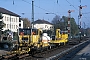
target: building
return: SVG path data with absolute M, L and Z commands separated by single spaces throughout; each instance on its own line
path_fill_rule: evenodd
M 45 30 L 49 30 L 53 29 L 54 26 L 52 26 L 54 25 L 49 22 L 45 20 L 41 20 L 39 19 L 33 22 L 34 25 L 34 28 Z
M 21 17 L 19 20 L 19 28 L 23 28 L 23 19 Z
M 3 29 L 3 31 L 8 30 L 8 29 L 12 31 L 13 32 L 17 32 L 18 27 L 19 29 L 20 16 L 19 15 L 12 12 L 4 8 L 1 8 L 0 6 L 0 13 L 2 13 L 3 19 L 2 20 L 6 25 Z

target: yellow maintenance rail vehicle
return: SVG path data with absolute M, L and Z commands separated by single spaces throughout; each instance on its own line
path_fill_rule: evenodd
M 52 36 L 52 40 L 50 42 L 50 46 L 58 46 L 63 44 L 64 46 L 68 41 L 68 35 L 67 31 L 61 31 L 60 29 L 56 29 L 56 35 Z
M 31 53 L 38 51 L 36 50 L 41 50 L 41 49 L 49 47 L 49 43 L 41 36 L 46 34 L 41 34 L 44 32 L 40 29 L 36 29 L 28 28 L 21 28 L 18 30 L 19 32 L 18 36 L 19 34 L 18 44 L 17 48 L 12 50 L 15 50 L 11 52 L 13 53 L 20 54 L 24 53 L 28 53 L 33 54 Z
M 18 38 L 18 45 L 17 43 L 16 47 L 14 47 L 9 53 L 8 51 L 9 56 L 11 53 L 13 57 L 13 55 L 18 55 L 29 54 L 33 55 L 33 53 L 37 53 L 35 52 L 45 50 L 52 47 L 53 45 L 55 47 L 61 45 L 62 44 L 66 45 L 64 44 L 68 42 L 68 34 L 64 32 L 63 33 L 59 33 L 61 32 L 60 29 L 56 29 L 56 35 L 54 36 L 52 36 L 52 38 L 49 37 L 47 33 L 42 33 L 44 32 L 40 29 L 25 28 L 24 28 L 20 28 L 18 31 L 18 36 L 19 40 Z
M 23 29 L 19 29 L 19 50 L 24 50 L 30 52 L 31 52 L 38 49 L 38 48 L 42 47 L 41 37 L 42 31 L 43 30 L 38 29 L 24 28 Z
M 42 34 L 44 32 L 40 29 L 36 29 L 28 28 L 21 28 L 19 29 L 18 30 L 18 43 L 14 46 L 16 47 L 11 48 L 13 49 L 7 53 L 5 57 L 4 55 L 3 58 L 7 59 L 8 58 L 16 56 L 19 58 L 21 58 L 28 55 L 32 55 L 37 52 L 39 51 L 46 50 L 49 46 L 48 39 L 45 38 L 49 38 L 48 37 L 46 33 Z M 50 41 L 50 38 L 49 39 Z
M 41 45 L 40 40 L 40 36 L 41 30 L 40 29 L 36 29 L 26 28 L 20 28 L 18 31 L 18 41 L 17 45 L 7 54 L 17 54 L 21 55 L 22 54 L 29 53 L 33 50 L 32 49 L 37 47 L 37 48 L 41 46 L 40 43 Z

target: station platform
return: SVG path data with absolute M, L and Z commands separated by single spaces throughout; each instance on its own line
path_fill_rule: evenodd
M 71 60 L 90 60 L 90 42 L 89 45 L 88 45 L 75 55 L 75 57 Z

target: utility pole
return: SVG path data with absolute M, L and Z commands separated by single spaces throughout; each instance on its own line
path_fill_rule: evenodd
M 68 33 L 70 41 L 71 39 L 71 24 L 70 20 L 71 16 L 71 12 L 74 12 L 74 10 L 68 10 L 69 17 L 68 18 Z
M 32 28 L 34 28 L 34 23 L 33 25 L 34 19 L 34 0 L 32 0 Z

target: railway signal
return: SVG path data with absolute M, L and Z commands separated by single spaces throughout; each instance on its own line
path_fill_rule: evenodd
M 71 12 L 74 12 L 74 10 L 68 10 L 69 17 L 68 18 L 68 31 L 69 39 L 71 39 L 71 23 L 70 22 Z
M 82 8 L 86 8 L 88 6 L 84 5 L 86 6 L 81 6 L 80 4 L 79 9 L 79 17 L 78 15 L 79 21 L 77 22 L 80 23 L 79 25 L 78 23 L 79 26 L 79 32 L 80 38 L 79 43 L 81 39 L 81 20 L 82 14 L 81 12 Z
M 80 4 L 79 9 L 79 15 L 80 27 L 78 28 L 81 28 L 81 21 L 82 13 L 81 12 L 82 8 L 86 8 L 88 6 L 84 5 L 86 6 L 81 6 Z

